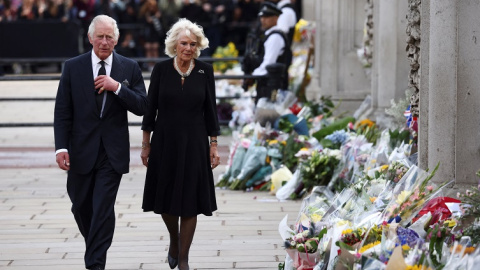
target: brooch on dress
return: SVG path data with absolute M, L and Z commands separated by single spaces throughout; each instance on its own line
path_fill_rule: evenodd
M 204 74 L 204 70 L 200 69 L 198 72 L 202 74 Z

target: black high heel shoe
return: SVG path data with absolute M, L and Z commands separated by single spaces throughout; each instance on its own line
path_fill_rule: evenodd
M 172 255 L 168 254 L 168 258 L 167 256 L 169 266 L 172 270 L 173 269 L 178 265 L 178 258 L 176 259 L 170 256 Z

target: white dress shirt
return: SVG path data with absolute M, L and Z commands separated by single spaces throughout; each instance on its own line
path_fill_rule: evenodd
M 92 49 L 91 54 L 92 64 L 93 76 L 94 80 L 97 77 L 99 69 L 101 68 L 101 64 L 100 63 L 102 60 L 96 56 L 96 55 Z M 106 75 L 109 76 L 111 72 L 113 59 L 113 54 L 111 54 L 108 58 L 104 60 L 105 64 Z M 121 88 L 121 84 L 119 83 L 117 90 L 113 92 L 117 95 L 119 94 Z M 68 152 L 68 150 L 66 149 L 59 149 L 54 153 L 57 154 L 61 152 Z
M 290 28 L 295 27 L 297 20 L 296 14 L 294 10 L 291 8 L 282 8 L 287 4 L 291 4 L 291 0 L 282 0 L 277 3 L 277 7 L 281 9 L 282 13 L 279 17 L 277 23 L 277 27 L 279 27 L 282 31 L 288 35 Z
M 278 57 L 283 53 L 285 45 L 284 39 L 278 34 L 273 34 L 265 41 L 264 46 L 264 55 L 263 60 L 260 66 L 255 69 L 252 73 L 252 75 L 260 76 L 267 75 L 266 67 L 270 64 L 276 63 Z M 273 26 L 265 32 L 265 36 L 269 35 L 273 30 L 281 30 L 277 26 Z

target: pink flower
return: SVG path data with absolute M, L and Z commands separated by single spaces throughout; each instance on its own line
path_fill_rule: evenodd
M 251 141 L 248 139 L 243 139 L 241 142 L 242 147 L 246 148 L 247 149 L 249 148 Z
M 433 189 L 433 187 L 432 186 L 427 186 L 426 188 L 428 191 L 432 191 Z

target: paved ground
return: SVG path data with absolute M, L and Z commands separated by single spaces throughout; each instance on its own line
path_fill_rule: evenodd
M 18 127 L 14 128 L 0 128 L 0 269 L 32 270 L 83 269 L 83 255 L 84 243 L 70 212 L 70 204 L 65 188 L 66 174 L 55 167 L 53 151 L 53 132 L 51 127 Z M 223 190 L 216 191 L 219 210 L 211 217 L 200 216 L 190 256 L 192 269 L 277 269 L 278 263 L 284 261 L 285 255 L 278 229 L 278 223 L 287 213 L 291 224 L 297 216 L 301 203 L 290 201 L 280 202 L 266 192 L 247 192 Z M 168 245 L 167 231 L 159 216 L 141 211 L 145 167 L 140 166 L 139 151 L 141 132 L 137 125 L 130 129 L 132 150 L 131 172 L 123 177 L 116 205 L 117 225 L 113 244 L 108 255 L 107 269 L 125 270 L 140 269 L 169 269 L 166 260 Z M 0 123 L 53 122 L 53 101 L 30 102 L 20 101 L 0 101 Z M 0 98 L 25 97 L 55 97 L 57 82 L 45 81 L 16 82 L 0 82 Z M 226 160 L 231 137 L 219 137 L 222 160 Z M 225 169 L 224 165 L 214 170 L 216 179 Z M 130 121 L 141 121 L 132 115 Z

